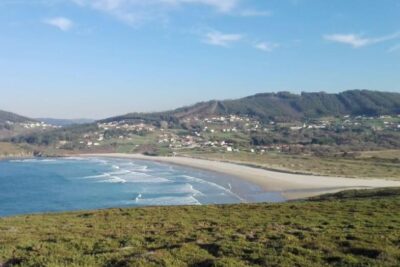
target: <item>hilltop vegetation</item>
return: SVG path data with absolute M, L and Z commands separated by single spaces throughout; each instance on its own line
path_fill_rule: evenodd
M 5 140 L 5 139 L 20 135 L 27 135 L 33 133 L 42 132 L 51 129 L 56 128 L 52 125 L 37 121 L 37 120 L 18 115 L 14 113 L 3 111 L 0 110 L 0 140 Z M 0 157 L 2 153 L 2 150 L 0 150 Z
M 67 127 L 60 128 L 49 131 L 43 132 L 35 132 L 30 134 L 24 135 L 15 136 L 10 139 L 13 143 L 27 143 L 32 145 L 47 146 L 52 144 L 56 144 L 60 141 L 74 141 L 78 139 L 84 135 L 98 130 L 97 124 L 85 124 L 83 125 L 74 125 Z
M 13 123 L 33 122 L 35 121 L 35 120 L 22 116 L 18 115 L 14 113 L 4 111 L 0 110 L 0 124 L 3 124 L 7 122 L 7 121 Z
M 263 121 L 286 121 L 303 120 L 309 118 L 316 118 L 328 116 L 358 115 L 375 116 L 400 114 L 400 94 L 396 93 L 362 90 L 352 90 L 336 94 L 330 94 L 322 92 L 318 93 L 302 93 L 299 95 L 286 92 L 259 94 L 235 100 L 215 101 L 204 102 L 191 106 L 181 108 L 171 111 L 155 113 L 133 113 L 108 119 L 103 121 L 139 120 L 154 121 L 167 121 L 171 123 L 175 123 L 185 118 L 194 116 L 201 117 L 224 115 L 234 114 L 255 117 Z
M 252 204 L 213 206 L 157 207 L 141 208 L 119 209 L 44 215 L 32 215 L 0 219 L 0 265 L 9 266 L 311 266 L 397 266 L 400 261 L 400 209 L 400 189 L 387 189 L 357 192 L 352 191 L 320 198 L 309 201 L 278 204 Z

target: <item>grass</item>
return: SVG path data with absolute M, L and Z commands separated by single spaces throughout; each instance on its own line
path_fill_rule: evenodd
M 347 190 L 335 193 L 330 194 L 326 194 L 309 198 L 309 200 L 319 201 L 320 200 L 334 200 L 341 199 L 339 200 L 349 199 L 353 199 L 357 198 L 358 199 L 367 198 L 371 199 L 372 198 L 378 198 L 383 197 L 398 196 L 400 193 L 400 188 L 380 188 L 376 189 L 372 189 L 354 190 Z
M 158 137 L 160 134 L 160 132 L 154 132 L 149 134 L 141 136 L 142 135 L 133 135 L 129 137 L 131 139 L 127 140 L 121 140 L 115 139 L 107 142 L 112 143 L 114 142 L 117 143 L 116 150 L 117 153 L 136 153 L 140 152 L 142 148 L 148 146 L 159 148 L 163 146 L 158 144 Z
M 235 153 L 225 153 L 217 152 L 213 153 L 201 152 L 185 152 L 186 155 L 194 157 L 228 161 L 236 163 L 246 164 L 262 168 L 304 173 L 326 175 L 350 177 L 377 178 L 387 178 L 400 180 L 400 150 L 389 150 L 391 151 L 369 152 L 365 152 L 358 157 L 354 158 L 336 157 L 319 157 L 308 155 L 290 155 L 282 153 L 269 152 L 264 154 L 257 154 L 245 152 Z
M 207 206 L 159 207 L 116 209 L 58 214 L 20 216 L 0 219 L 0 266 L 35 266 L 399 266 L 400 258 L 400 189 L 390 189 L 390 193 L 386 190 L 356 192 L 352 191 L 309 201 L 274 204 L 254 204 Z
M 32 154 L 27 150 L 28 149 L 22 147 L 22 146 L 10 143 L 4 142 L 0 142 L 0 158 L 5 157 L 10 157 L 27 156 Z
M 362 152 L 361 156 L 360 156 L 361 158 L 378 159 L 386 159 L 391 160 L 400 159 L 400 150 L 382 150 L 380 151 L 368 151 Z

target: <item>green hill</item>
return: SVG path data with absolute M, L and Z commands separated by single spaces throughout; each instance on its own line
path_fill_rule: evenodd
M 335 94 L 323 93 L 325 92 L 293 94 L 288 92 L 270 93 L 259 94 L 235 100 L 214 101 L 204 102 L 170 111 L 154 113 L 133 113 L 104 120 L 105 121 L 137 120 L 156 121 L 164 120 L 172 122 L 176 122 L 188 117 L 203 117 L 215 115 L 223 115 L 230 114 L 254 116 L 264 121 L 271 120 L 300 120 L 306 118 L 312 118 L 326 116 L 353 115 L 365 115 L 369 116 L 390 115 L 400 114 L 400 93 L 386 92 L 363 90 L 352 90 Z
M 394 114 L 400 114 L 400 93 L 395 93 L 361 90 L 353 90 L 336 94 L 320 93 L 303 93 L 299 95 L 283 92 L 275 94 L 261 94 L 244 98 L 242 99 L 224 102 L 225 110 L 229 113 L 249 114 L 260 117 L 262 119 L 299 119 L 326 116 L 351 115 L 368 115 L 372 116 Z
M 18 123 L 31 122 L 36 120 L 32 119 L 22 116 L 18 115 L 14 113 L 4 111 L 0 110 L 0 125 L 1 123 L 5 123 L 8 121 L 14 123 Z
M 311 266 L 399 266 L 400 258 L 399 244 L 400 240 L 400 191 L 396 189 L 385 190 L 356 192 L 352 191 L 320 198 L 319 200 L 276 204 L 250 204 L 232 205 L 131 208 L 57 214 L 19 216 L 11 218 L 0 218 L 0 266 Z

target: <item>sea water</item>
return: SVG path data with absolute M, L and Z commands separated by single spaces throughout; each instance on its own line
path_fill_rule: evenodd
M 234 177 L 212 172 L 149 161 L 125 159 L 101 158 L 58 158 L 56 159 L 36 159 L 8 160 L 0 161 L 0 216 L 49 212 L 96 209 L 102 208 L 121 207 L 167 205 L 186 205 L 219 204 L 250 202 L 270 202 L 285 201 L 280 193 L 262 191 L 260 187 Z

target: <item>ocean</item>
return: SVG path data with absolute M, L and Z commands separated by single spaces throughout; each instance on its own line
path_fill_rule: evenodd
M 5 160 L 0 161 L 0 216 L 7 216 L 23 214 L 56 212 L 121 207 L 173 205 L 227 204 L 249 202 L 279 202 L 285 200 L 279 192 L 265 192 L 258 186 L 228 175 L 190 168 L 149 161 L 107 158 L 45 158 L 39 159 Z

